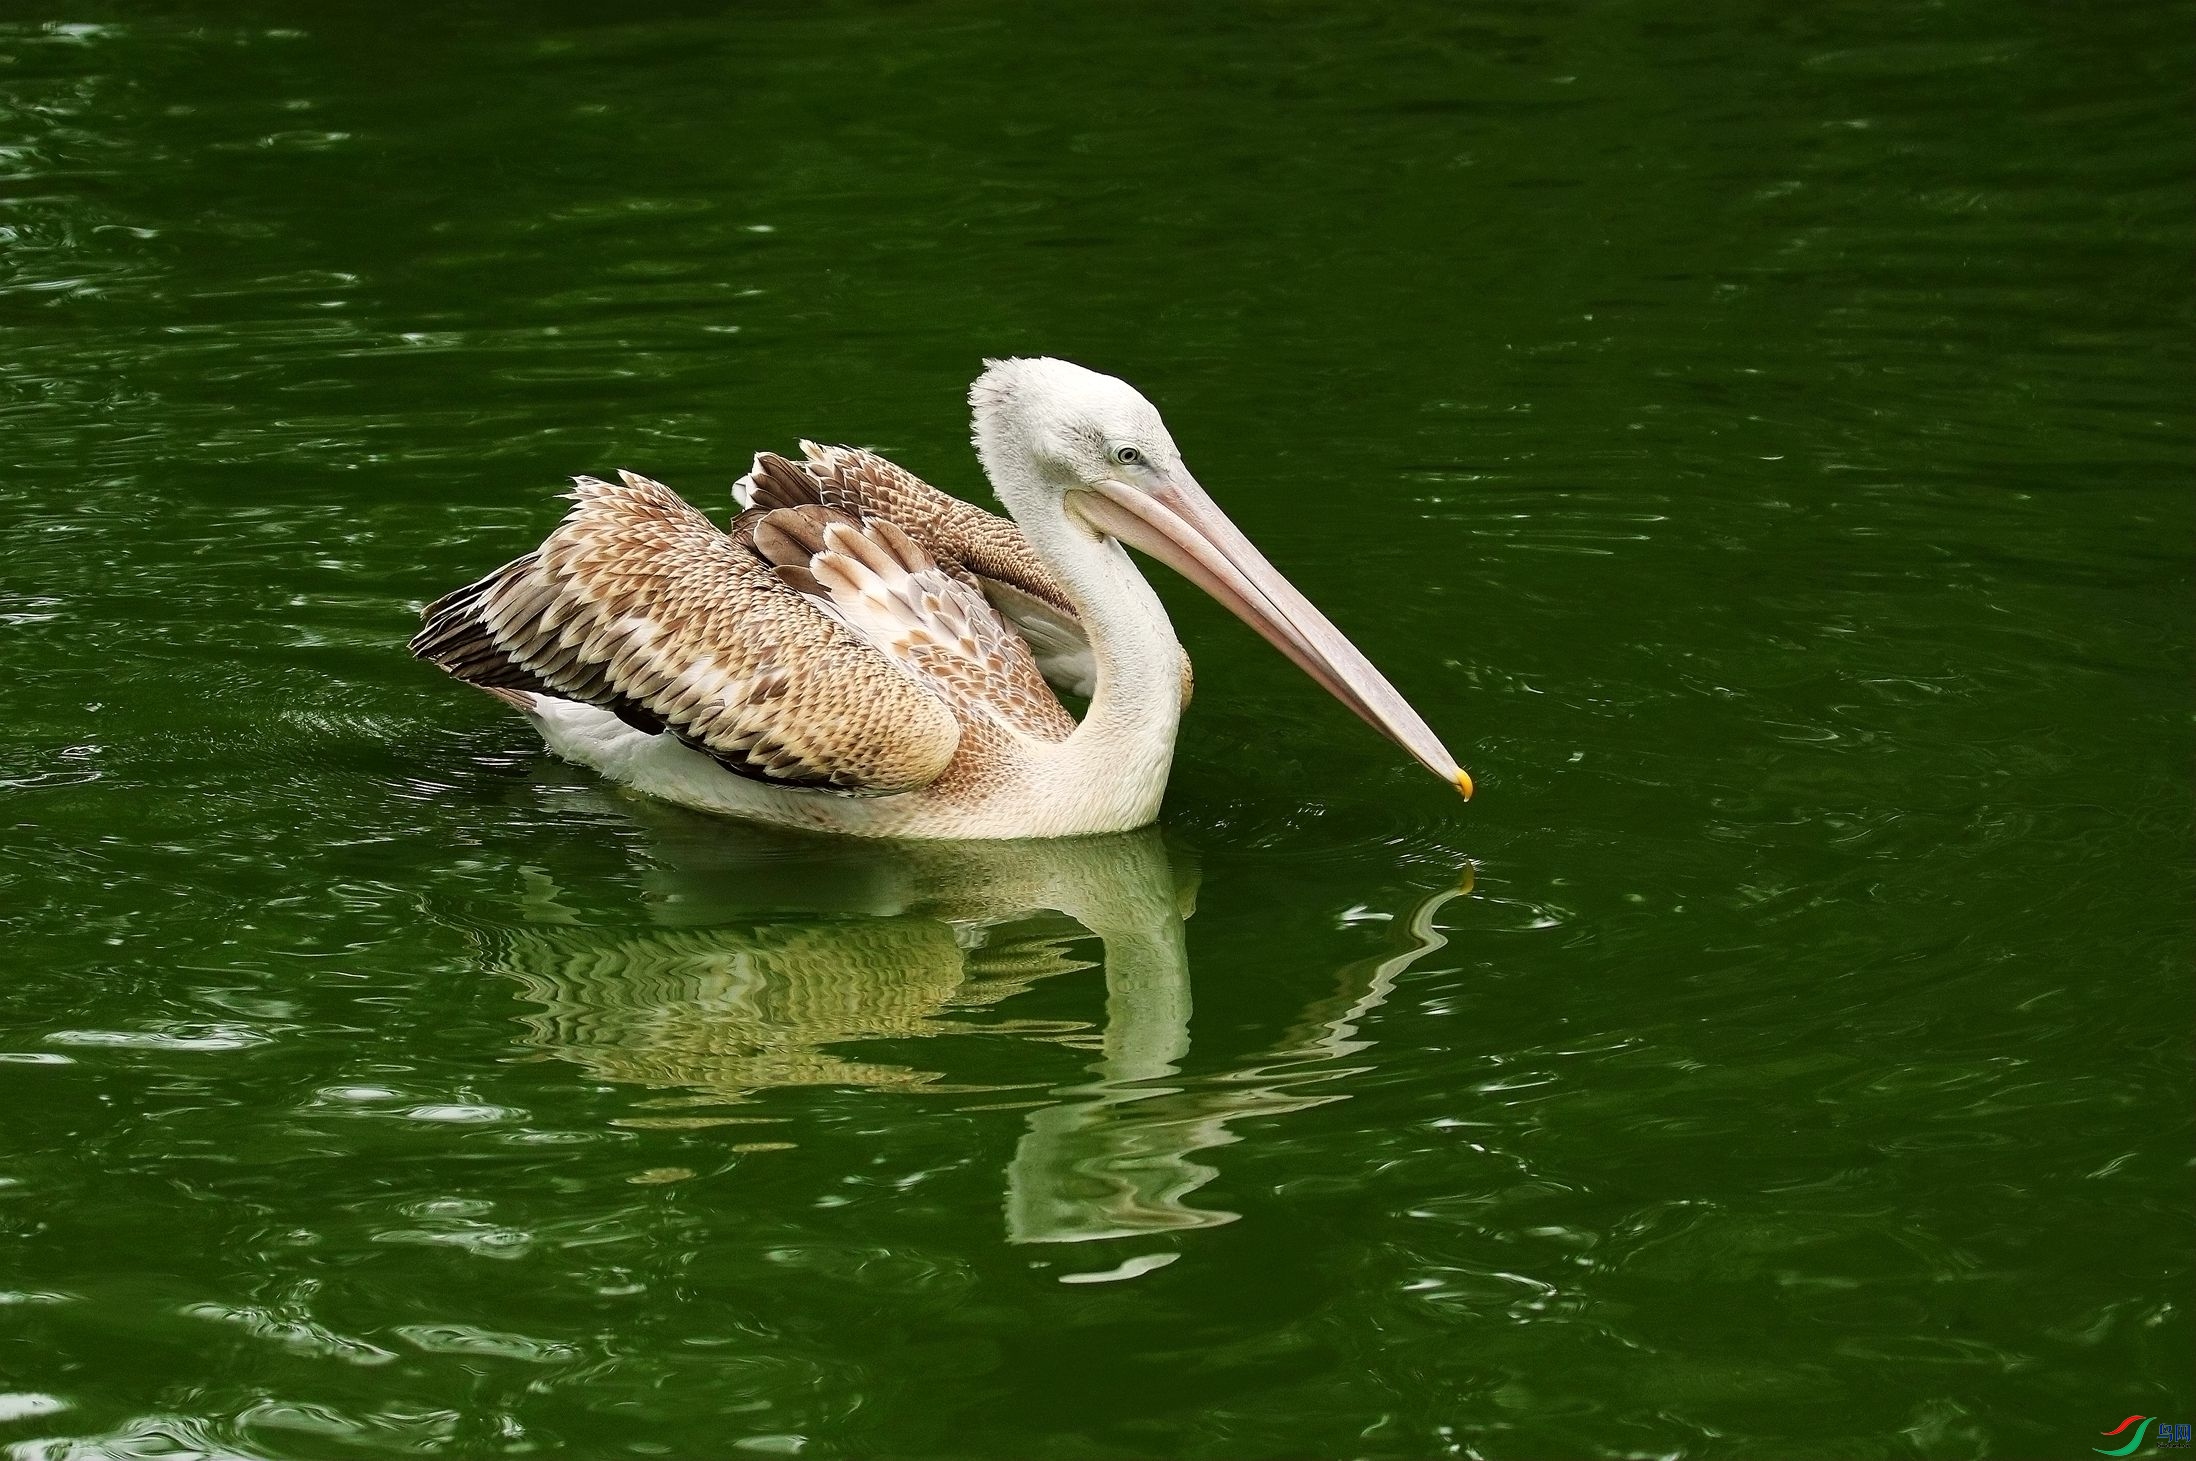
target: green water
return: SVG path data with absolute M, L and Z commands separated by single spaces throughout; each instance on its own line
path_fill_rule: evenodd
M 2083 1457 L 2123 1415 L 2191 1420 L 2191 199 L 2190 12 L 2175 6 L 1805 5 L 850 7 L 465 3 L 435 7 L 89 0 L 65 12 L 0 11 L 0 704 L 0 1455 L 86 1457 Z M 982 355 L 1054 352 L 1133 379 L 1160 404 L 1203 483 L 1421 708 L 1480 781 L 1467 808 L 1192 590 L 1164 583 L 1200 681 L 1158 831 L 1053 849 L 901 849 L 794 841 L 639 803 L 545 757 L 519 720 L 404 656 L 419 604 L 536 542 L 565 473 L 634 467 L 717 509 L 752 449 L 813 437 L 873 444 L 949 488 L 978 491 L 960 398 Z

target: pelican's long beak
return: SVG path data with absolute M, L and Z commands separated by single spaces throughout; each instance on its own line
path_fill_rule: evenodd
M 1417 713 L 1357 649 L 1259 553 L 1194 480 L 1185 475 L 1148 492 L 1110 479 L 1069 495 L 1071 504 L 1092 527 L 1148 554 L 1182 574 L 1242 619 L 1364 720 L 1469 798 L 1474 784 Z

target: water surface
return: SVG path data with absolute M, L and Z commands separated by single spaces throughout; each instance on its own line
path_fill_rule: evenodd
M 0 738 L 0 1447 L 10 1456 L 1949 1457 L 2079 1455 L 2124 1414 L 2190 1418 L 2190 177 L 2189 15 L 2175 8 L 1540 6 L 993 8 L 469 3 L 427 10 L 94 0 L 63 16 L 0 21 L 0 592 L 10 712 Z M 911 849 L 792 840 L 647 805 L 546 759 L 518 720 L 403 656 L 419 604 L 536 542 L 566 473 L 636 468 L 718 511 L 750 451 L 812 437 L 874 445 L 949 488 L 979 494 L 960 397 L 983 355 L 1057 353 L 1130 377 L 1160 403 L 1203 482 L 1441 729 L 1483 788 L 1467 808 L 1191 590 L 1163 583 L 1200 681 L 1160 828 L 1061 848 Z

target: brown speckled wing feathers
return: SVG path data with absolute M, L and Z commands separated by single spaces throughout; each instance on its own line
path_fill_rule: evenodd
M 1037 555 L 1017 524 L 941 492 L 887 459 L 858 448 L 802 442 L 804 460 L 797 463 L 772 453 L 757 454 L 752 471 L 733 488 L 742 505 L 763 508 L 821 504 L 868 519 L 889 519 L 925 548 L 946 573 L 980 590 L 1029 644 L 1043 678 L 1060 690 L 1087 697 L 1095 691 L 1096 664 L 1079 615 L 1065 589 Z
M 808 504 L 774 509 L 759 507 L 741 516 L 756 552 L 775 566 L 785 582 L 822 607 L 907 670 L 938 690 L 968 726 L 985 722 L 1031 739 L 1057 741 L 1073 733 L 1075 724 L 1046 685 L 1027 644 L 1004 621 L 979 590 L 943 566 L 891 519 L 861 517 L 832 507 Z
M 797 464 L 771 453 L 758 454 L 753 470 L 734 490 L 745 506 L 791 507 L 813 502 L 867 519 L 882 518 L 892 522 L 952 572 L 1001 582 L 1043 602 L 1072 622 L 1076 614 L 1067 593 L 1013 522 L 936 489 L 887 459 L 859 448 L 802 443 L 805 461 Z
M 739 774 L 780 784 L 860 794 L 890 794 L 925 786 L 945 769 L 960 742 L 960 724 L 941 696 L 783 579 L 751 550 L 658 483 L 624 472 L 622 486 L 586 476 L 575 479 L 575 507 L 538 550 L 429 606 L 412 652 L 481 687 L 546 693 L 610 709 L 642 730 L 666 730 Z

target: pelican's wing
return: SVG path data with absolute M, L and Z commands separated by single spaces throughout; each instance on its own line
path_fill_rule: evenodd
M 411 651 L 477 686 L 545 693 L 610 709 L 640 730 L 670 732 L 734 772 L 770 783 L 874 795 L 910 791 L 932 782 L 952 759 L 960 739 L 959 723 L 941 695 L 849 626 L 786 584 L 771 567 L 664 486 L 623 472 L 623 485 L 577 477 L 574 508 L 541 548 L 429 606 Z
M 794 507 L 813 502 L 865 519 L 883 518 L 897 525 L 951 575 L 979 589 L 1028 642 L 1044 679 L 1062 689 L 1088 698 L 1095 689 L 1095 660 L 1071 598 L 1013 522 L 942 492 L 879 455 L 856 448 L 802 442 L 806 460 L 798 464 L 771 453 L 757 454 L 751 472 L 732 489 L 742 507 Z
M 735 536 L 744 536 L 787 584 L 935 690 L 954 708 L 964 727 L 998 728 L 1034 740 L 1058 741 L 1073 733 L 1075 723 L 1046 685 L 1029 648 L 976 588 L 936 559 L 890 518 L 866 518 L 814 503 L 795 507 L 750 509 L 735 525 Z

